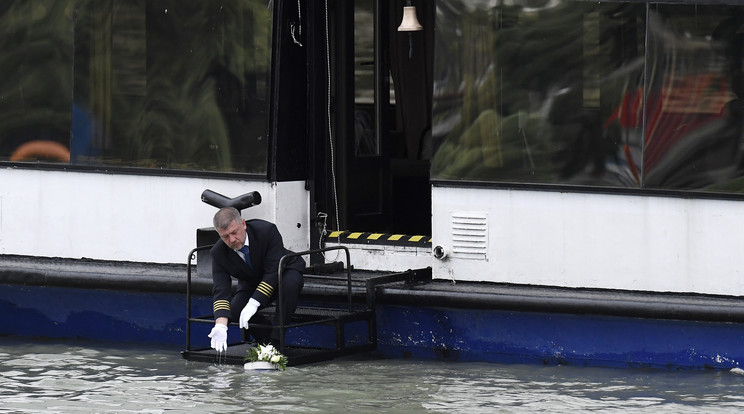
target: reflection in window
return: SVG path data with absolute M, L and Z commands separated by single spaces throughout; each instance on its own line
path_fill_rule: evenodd
M 67 162 L 69 158 L 69 142 L 71 123 L 72 72 L 72 27 L 73 1 L 29 1 L 0 1 L 0 61 L 2 77 L 0 77 L 0 160 L 14 160 L 37 159 L 53 162 Z
M 0 17 L 4 23 L 0 32 L 0 51 L 5 65 L 1 105 L 6 119 L 0 123 L 0 159 L 7 159 L 21 144 L 36 140 L 57 142 L 69 150 L 71 164 L 258 173 L 266 172 L 267 144 L 267 86 L 270 58 L 271 10 L 260 0 L 230 0 L 205 2 L 200 0 L 128 1 L 95 0 L 35 1 L 2 1 Z
M 744 8 L 658 5 L 651 8 L 650 37 L 648 56 L 648 71 L 645 140 L 643 164 L 645 185 L 649 187 L 743 191 L 742 179 L 742 105 L 739 99 L 742 95 L 742 75 Z
M 434 137 L 437 148 L 432 167 L 433 178 L 446 179 L 567 184 L 576 185 L 744 192 L 742 165 L 742 106 L 738 99 L 742 89 L 742 53 L 744 49 L 744 7 L 730 6 L 551 1 L 535 8 L 536 2 L 517 1 L 488 8 L 439 7 L 438 12 L 434 93 Z
M 375 40 L 374 26 L 375 16 L 374 5 L 376 0 L 354 0 L 354 89 L 355 95 L 354 100 L 355 152 L 356 156 L 379 155 L 379 145 L 375 128 L 375 56 L 374 52 Z

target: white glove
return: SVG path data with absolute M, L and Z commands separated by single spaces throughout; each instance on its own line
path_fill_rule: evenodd
M 227 333 L 228 327 L 225 325 L 219 323 L 215 323 L 215 325 L 208 336 L 211 340 L 211 348 L 215 349 L 218 352 L 222 352 L 226 351 L 227 347 Z
M 249 328 L 249 321 L 251 318 L 257 311 L 260 304 L 257 300 L 251 298 L 248 303 L 241 312 L 239 320 L 239 324 L 240 328 L 247 329 Z

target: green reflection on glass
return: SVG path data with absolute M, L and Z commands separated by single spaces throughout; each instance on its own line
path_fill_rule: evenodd
M 66 162 L 69 157 L 68 147 L 71 122 L 72 72 L 72 1 L 26 1 L 18 0 L 0 2 L 0 104 L 0 159 L 9 160 L 41 159 L 52 162 Z
M 744 49 L 744 10 L 743 6 L 569 2 L 515 2 L 510 6 L 478 7 L 457 2 L 443 2 L 438 9 L 434 126 L 437 147 L 432 169 L 433 178 L 448 179 L 736 192 L 744 191 L 743 131 L 744 106 L 738 102 L 743 92 L 742 60 Z
M 117 2 L 91 0 L 80 3 L 75 33 L 75 109 L 81 115 L 74 120 L 72 145 L 73 161 L 81 163 L 134 166 L 151 168 L 200 169 L 212 171 L 265 172 L 267 148 L 267 81 L 269 72 L 271 20 L 270 10 L 262 2 L 246 0 L 206 2 L 197 0 L 143 1 Z
M 54 141 L 69 149 L 72 164 L 78 164 L 171 169 L 265 173 L 267 158 L 268 81 L 270 60 L 272 15 L 265 2 L 257 0 L 226 0 L 222 1 L 176 0 L 155 1 L 137 0 L 22 1 L 4 1 L 0 6 L 0 48 L 5 76 L 0 87 L 0 104 L 3 108 L 0 124 L 0 149 L 3 158 L 7 160 L 18 147 L 31 141 Z
M 532 7 L 522 6 L 498 5 L 494 7 L 439 7 L 438 13 L 435 73 L 434 127 L 437 149 L 432 165 L 433 178 L 495 181 L 623 186 L 636 186 L 640 184 L 633 174 L 636 160 L 625 156 L 624 147 L 639 139 L 636 128 L 626 129 L 624 136 L 614 134 L 602 121 L 610 117 L 624 90 L 643 85 L 643 5 L 633 4 L 573 2 L 532 2 Z

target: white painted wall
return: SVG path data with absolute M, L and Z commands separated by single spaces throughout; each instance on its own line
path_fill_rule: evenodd
M 200 197 L 203 190 L 210 189 L 231 198 L 252 191 L 260 191 L 263 200 L 261 204 L 244 211 L 244 218 L 263 218 L 277 223 L 288 248 L 294 250 L 306 250 L 309 245 L 309 197 L 303 182 L 273 183 L 254 181 L 168 177 L 72 172 L 56 172 L 7 168 L 0 170 L 0 254 L 131 261 L 157 263 L 185 263 L 189 252 L 196 245 L 196 228 L 210 227 L 215 208 L 202 202 Z
M 348 248 L 351 265 L 358 270 L 386 272 L 403 272 L 409 270 L 431 267 L 433 258 L 430 249 L 412 246 L 406 246 L 341 243 Z M 345 253 L 339 249 L 325 253 L 326 262 L 341 261 L 348 267 Z M 327 238 L 325 247 L 332 247 L 340 245 L 332 238 Z
M 744 202 L 732 201 L 512 190 L 506 189 L 474 189 L 433 187 L 433 246 L 442 245 L 450 254 L 443 260 L 433 260 L 434 278 L 542 285 L 737 295 L 744 295 L 744 253 Z M 459 257 L 452 253 L 452 213 L 469 212 L 485 216 L 487 223 L 487 255 L 477 259 Z

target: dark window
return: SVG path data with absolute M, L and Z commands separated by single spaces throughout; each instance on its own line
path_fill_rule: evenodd
M 0 6 L 0 51 L 4 77 L 0 89 L 0 159 L 16 161 L 49 161 L 83 165 L 207 171 L 265 173 L 267 161 L 268 87 L 271 41 L 271 11 L 262 0 L 203 1 L 199 0 L 61 0 L 33 1 L 4 1 Z M 68 153 L 69 161 L 60 155 L 60 150 Z
M 742 90 L 742 53 L 744 49 L 744 7 L 724 5 L 557 1 L 516 1 L 489 8 L 472 6 L 461 10 L 440 5 L 437 16 L 434 93 L 434 140 L 436 152 L 432 162 L 432 178 L 437 179 L 537 183 L 611 187 L 679 189 L 705 191 L 744 192 L 744 170 L 742 128 L 744 106 L 738 101 Z
M 3 160 L 35 157 L 64 162 L 69 159 L 69 146 L 71 122 L 72 78 L 72 53 L 73 1 L 29 1 L 17 0 L 0 2 L 0 96 L 0 153 Z

